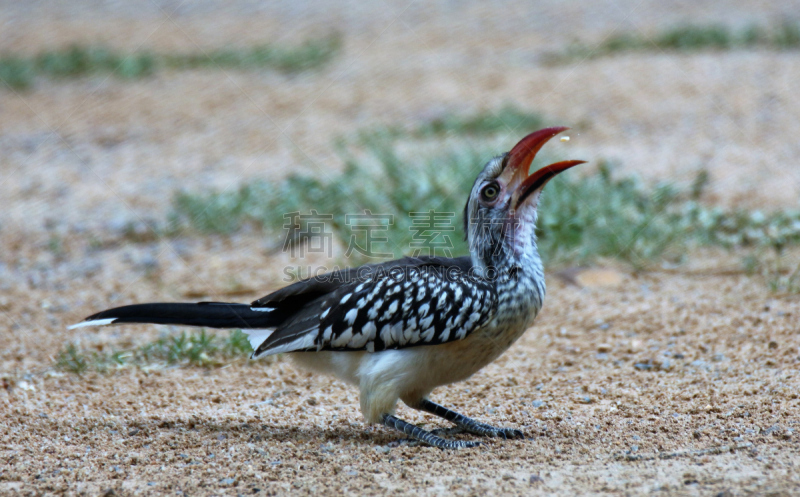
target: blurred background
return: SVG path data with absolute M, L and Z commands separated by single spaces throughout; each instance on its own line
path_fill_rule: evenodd
M 392 216 L 385 246 L 374 251 L 398 256 L 412 252 L 412 211 L 451 212 L 454 230 L 446 233 L 454 255 L 465 252 L 458 221 L 467 190 L 487 158 L 510 149 L 524 134 L 547 125 L 571 125 L 570 140 L 550 143 L 543 159 L 585 159 L 590 162 L 550 185 L 542 203 L 541 247 L 549 267 L 574 284 L 578 268 L 603 266 L 625 274 L 648 270 L 724 272 L 753 275 L 753 283 L 781 295 L 794 295 L 800 286 L 795 246 L 800 240 L 800 151 L 797 84 L 800 68 L 800 3 L 792 1 L 747 1 L 483 2 L 304 2 L 295 0 L 266 2 L 3 2 L 0 6 L 0 199 L 0 304 L 7 329 L 60 330 L 54 336 L 81 339 L 83 331 L 64 334 L 62 326 L 102 307 L 141 300 L 252 299 L 313 267 L 368 262 L 364 254 L 343 258 L 352 230 L 343 216 L 366 212 Z M 303 244 L 303 226 L 287 222 L 287 213 L 312 211 L 327 215 L 335 251 L 299 258 L 285 250 L 287 243 Z M 5 353 L 8 365 L 30 358 L 23 343 Z
M 18 1 L 0 1 L 0 389 L 2 423 L 0 491 L 27 488 L 109 495 L 124 491 L 210 493 L 331 489 L 371 493 L 439 491 L 518 494 L 521 487 L 543 494 L 704 492 L 710 495 L 797 494 L 797 375 L 800 353 L 797 318 L 800 293 L 800 4 L 797 0 L 433 1 L 236 0 Z M 117 305 L 151 301 L 251 301 L 321 267 L 347 266 L 410 253 L 465 254 L 459 217 L 469 189 L 481 166 L 533 130 L 552 125 L 570 126 L 569 141 L 551 140 L 533 166 L 570 158 L 589 161 L 549 183 L 540 204 L 539 243 L 548 273 L 548 298 L 535 326 L 501 358 L 468 381 L 436 392 L 436 398 L 480 419 L 522 428 L 533 440 L 488 445 L 443 460 L 440 451 L 396 445 L 396 435 L 363 425 L 354 390 L 336 381 L 296 371 L 284 356 L 248 362 L 249 343 L 241 332 L 146 326 L 65 329 L 90 314 Z M 370 254 L 347 249 L 367 243 L 347 216 L 367 213 L 376 230 Z M 401 407 L 404 420 L 427 424 L 431 420 Z

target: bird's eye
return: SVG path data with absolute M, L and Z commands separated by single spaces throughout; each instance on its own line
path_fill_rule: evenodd
M 481 191 L 481 196 L 483 200 L 488 201 L 493 201 L 498 195 L 500 191 L 499 185 L 495 183 L 490 183 L 484 187 Z

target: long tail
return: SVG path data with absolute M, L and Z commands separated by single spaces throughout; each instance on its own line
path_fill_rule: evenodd
M 199 303 L 154 303 L 130 305 L 109 309 L 88 317 L 82 322 L 72 325 L 69 329 L 87 326 L 98 326 L 111 324 L 136 323 L 167 324 L 195 326 L 215 328 L 265 329 L 276 327 L 276 318 L 272 316 L 269 307 L 254 311 L 248 304 L 213 302 L 201 302 Z

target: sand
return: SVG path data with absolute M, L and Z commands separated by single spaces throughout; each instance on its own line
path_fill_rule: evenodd
M 222 368 L 132 368 L 80 376 L 53 370 L 54 358 L 68 342 L 103 351 L 142 345 L 166 330 L 150 326 L 66 330 L 66 326 L 108 306 L 155 300 L 253 300 L 281 286 L 286 257 L 268 252 L 274 241 L 249 231 L 228 237 L 192 235 L 134 243 L 123 237 L 126 224 L 164 218 L 175 189 L 234 188 L 251 177 L 273 179 L 300 170 L 324 176 L 341 167 L 332 140 L 374 124 L 409 123 L 447 112 L 497 108 L 507 102 L 546 113 L 550 124 L 573 125 L 569 142 L 553 141 L 553 154 L 617 161 L 619 171 L 654 181 L 686 181 L 703 167 L 711 173 L 710 204 L 766 209 L 797 207 L 800 185 L 798 126 L 800 61 L 796 54 L 755 50 L 690 54 L 627 54 L 552 67 L 542 64 L 541 54 L 578 38 L 598 42 L 615 31 L 652 30 L 684 20 L 742 25 L 752 20 L 772 21 L 797 11 L 794 1 L 762 2 L 756 15 L 748 2 L 616 2 L 612 4 L 539 2 L 533 11 L 525 2 L 389 4 L 274 2 L 260 8 L 248 2 L 231 2 L 221 11 L 211 2 L 118 4 L 84 1 L 65 4 L 6 2 L 0 6 L 0 51 L 35 51 L 76 42 L 102 42 L 125 49 L 192 50 L 275 41 L 290 43 L 321 33 L 341 32 L 345 44 L 342 55 L 321 72 L 291 76 L 265 72 L 203 70 L 159 73 L 153 78 L 127 82 L 101 76 L 69 81 L 38 80 L 32 92 L 0 91 L 0 335 L 5 345 L 0 352 L 0 494 L 333 494 L 541 494 L 790 495 L 799 493 L 800 298 L 770 293 L 761 279 L 741 274 L 738 255 L 711 251 L 691 255 L 689 267 L 640 274 L 611 263 L 569 280 L 549 272 L 549 294 L 536 325 L 501 358 L 468 381 L 437 390 L 431 398 L 480 420 L 524 430 L 527 440 L 488 440 L 478 448 L 449 452 L 408 443 L 383 427 L 365 425 L 358 410 L 357 391 L 339 382 L 295 369 L 288 357 L 250 363 L 243 357 Z M 401 406 L 399 416 L 432 429 L 447 424 Z M 497 144 L 509 147 L 527 130 L 510 130 Z

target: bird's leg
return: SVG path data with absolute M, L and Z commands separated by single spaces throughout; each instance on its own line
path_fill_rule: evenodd
M 493 437 L 510 438 L 524 438 L 524 434 L 519 430 L 511 428 L 501 428 L 477 421 L 433 402 L 427 399 L 422 399 L 418 404 L 411 407 L 433 414 L 453 423 L 465 431 L 476 435 Z
M 382 418 L 383 424 L 388 427 L 398 430 L 408 436 L 421 441 L 429 445 L 442 449 L 454 449 L 474 447 L 480 445 L 480 442 L 457 441 L 449 440 L 439 437 L 413 424 L 409 423 L 389 414 L 384 414 Z

